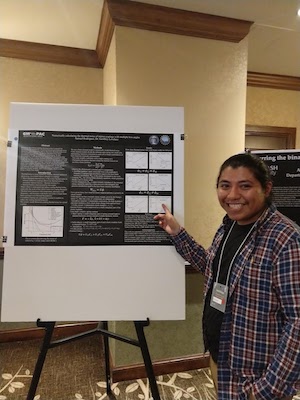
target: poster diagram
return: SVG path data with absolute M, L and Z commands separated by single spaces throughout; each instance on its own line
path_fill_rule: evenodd
M 126 181 L 125 186 L 127 191 L 148 191 L 148 174 L 144 174 L 143 173 L 139 174 L 126 174 Z
M 172 175 L 170 174 L 162 174 L 158 173 L 156 174 L 149 174 L 149 190 L 152 191 L 171 191 L 172 189 Z
M 60 206 L 56 207 L 50 206 L 23 206 L 22 225 L 22 237 L 41 237 L 45 236 L 52 237 L 63 237 L 63 217 L 64 207 Z
M 149 212 L 157 214 L 158 213 L 163 213 L 164 211 L 162 207 L 162 204 L 164 204 L 169 208 L 171 207 L 171 203 L 172 199 L 170 196 L 150 196 L 149 199 Z
M 150 151 L 149 156 L 150 169 L 157 169 L 159 170 L 172 169 L 172 153 L 170 152 L 151 152 Z
M 125 201 L 125 213 L 147 213 L 148 211 L 148 197 L 146 196 L 126 196 Z
M 15 223 L 15 245 L 96 245 L 155 244 L 170 245 L 170 239 L 152 218 L 155 214 L 162 211 L 162 203 L 166 203 L 173 210 L 174 162 L 174 138 L 172 134 L 144 134 L 91 132 L 29 131 L 19 131 Z
M 126 151 L 126 168 L 129 169 L 148 169 L 148 153 L 146 152 L 138 152 L 140 151 L 134 152 Z

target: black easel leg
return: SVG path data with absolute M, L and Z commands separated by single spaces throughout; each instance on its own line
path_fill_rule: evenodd
M 151 390 L 152 396 L 154 400 L 160 400 L 160 397 L 156 381 L 152 364 L 151 359 L 143 329 L 144 327 L 149 325 L 149 321 L 136 321 L 134 322 L 136 331 L 142 354 L 144 361 L 145 366 Z
M 104 335 L 104 351 L 105 361 L 106 381 L 106 390 L 107 394 L 110 394 L 111 392 L 111 379 L 110 362 L 109 355 L 110 357 L 109 350 L 109 339 L 107 335 Z M 103 323 L 103 327 L 107 332 L 108 330 L 108 322 L 106 321 L 104 322 Z
M 37 362 L 35 368 L 31 383 L 27 397 L 27 400 L 33 400 L 35 395 L 44 363 L 51 340 L 55 324 L 55 322 L 47 322 L 43 323 L 38 320 L 37 322 L 37 326 L 46 328 L 46 331 L 43 342 Z

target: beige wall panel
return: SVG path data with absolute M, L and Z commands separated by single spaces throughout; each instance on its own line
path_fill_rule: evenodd
M 113 35 L 110 46 L 103 71 L 103 104 L 108 105 L 116 105 L 117 86 L 116 77 L 116 40 L 115 35 Z
M 294 127 L 297 129 L 296 138 L 296 148 L 300 148 L 300 91 L 283 90 L 263 88 L 249 87 L 247 89 L 247 94 L 246 123 L 253 125 L 279 126 L 284 127 Z
M 103 104 L 102 83 L 103 70 L 99 69 L 70 66 L 6 58 L 0 58 L 0 168 L 1 173 L 0 180 L 0 236 L 3 235 L 4 190 L 5 174 L 7 132 L 9 119 L 9 102 L 59 103 L 98 104 Z
M 229 156 L 244 149 L 245 102 L 246 94 L 247 40 L 236 44 L 210 40 L 117 27 L 116 51 L 117 55 L 117 104 L 168 106 L 183 106 L 185 110 L 185 130 L 187 137 L 185 144 L 185 225 L 194 236 L 207 246 L 210 242 L 215 229 L 219 225 L 222 212 L 216 200 L 215 189 L 215 182 L 220 163 Z
M 116 105 L 173 106 L 183 106 L 185 110 L 185 134 L 185 173 L 185 226 L 204 246 L 208 246 L 224 214 L 216 199 L 215 184 L 219 166 L 225 158 L 244 149 L 247 61 L 247 39 L 238 44 L 133 29 L 122 27 L 116 27 Z M 201 319 L 203 306 L 202 297 L 202 278 L 199 274 L 187 275 L 186 288 L 187 296 L 185 321 L 154 322 L 145 330 L 151 355 L 154 360 L 184 356 L 203 352 L 203 344 L 201 330 Z M 118 342 L 115 346 L 115 366 L 142 362 L 139 349 L 129 349 L 125 344 Z M 133 335 L 132 325 L 118 322 L 114 326 L 116 333 Z

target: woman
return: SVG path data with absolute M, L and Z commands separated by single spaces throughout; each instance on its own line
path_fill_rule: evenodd
M 154 217 L 162 228 L 170 234 L 177 250 L 182 257 L 205 275 L 203 327 L 203 333 L 206 350 L 210 351 L 212 372 L 218 394 L 218 400 L 263 400 L 289 400 L 300 387 L 300 229 L 290 220 L 278 211 L 272 201 L 272 183 L 268 167 L 260 158 L 250 153 L 233 155 L 222 164 L 217 181 L 217 192 L 219 203 L 226 212 L 223 222 L 217 231 L 210 247 L 206 250 L 199 244 L 182 228 L 166 206 L 163 206 L 165 213 Z

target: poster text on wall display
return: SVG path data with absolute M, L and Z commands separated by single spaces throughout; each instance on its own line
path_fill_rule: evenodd
M 24 130 L 19 131 L 15 225 L 15 245 L 60 245 L 64 246 L 83 245 L 171 245 L 169 237 L 153 219 L 154 215 L 162 211 L 162 202 L 173 210 L 174 152 L 174 139 L 173 134 L 158 133 L 152 134 L 88 132 L 72 132 Z
M 270 169 L 273 181 L 273 187 L 274 201 L 279 211 L 286 215 L 300 226 L 300 151 L 290 151 L 276 151 L 264 152 L 260 151 L 256 152 L 259 157 L 261 157 Z

